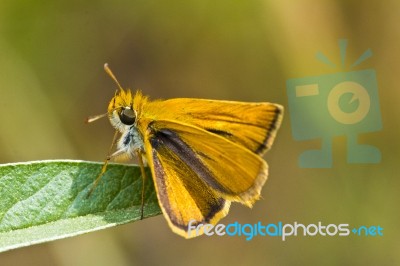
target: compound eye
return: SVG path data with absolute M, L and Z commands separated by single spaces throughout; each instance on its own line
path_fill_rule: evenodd
M 122 123 L 126 125 L 133 125 L 135 121 L 135 114 L 133 110 L 131 109 L 123 109 L 119 116 Z

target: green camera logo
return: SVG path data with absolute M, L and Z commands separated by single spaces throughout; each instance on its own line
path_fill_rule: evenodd
M 381 159 L 381 154 L 378 148 L 365 144 L 358 144 L 358 134 L 378 131 L 382 129 L 376 74 L 373 69 L 365 69 L 365 70 L 335 73 L 320 76 L 291 79 L 287 80 L 287 91 L 289 103 L 289 110 L 291 119 L 292 133 L 294 139 L 300 141 L 316 139 L 321 139 L 322 144 L 320 149 L 303 151 L 299 159 L 299 165 L 303 168 L 327 168 L 332 167 L 332 137 L 345 135 L 347 138 L 347 163 L 379 163 Z M 344 65 L 345 53 L 347 44 L 347 40 L 340 40 L 339 44 L 341 53 L 342 65 Z M 368 50 L 351 66 L 356 66 L 372 55 L 372 51 Z M 317 58 L 327 64 L 334 65 L 323 54 L 318 53 Z

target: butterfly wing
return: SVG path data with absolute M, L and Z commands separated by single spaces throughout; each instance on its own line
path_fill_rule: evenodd
M 147 159 L 152 171 L 159 201 L 166 217 L 174 231 L 188 238 L 186 229 L 193 218 L 198 223 L 216 223 L 228 213 L 230 201 L 238 201 L 250 207 L 259 198 L 261 189 L 267 178 L 267 163 L 255 153 L 223 137 L 192 125 L 168 120 L 158 120 L 152 122 L 148 125 L 144 139 Z
M 148 110 L 144 111 L 157 119 L 161 118 L 181 123 L 182 122 L 201 128 L 211 133 L 221 136 L 250 150 L 260 155 L 264 154 L 271 146 L 274 140 L 282 119 L 283 113 L 283 107 L 277 104 L 269 103 L 249 103 L 230 101 L 222 101 L 201 99 L 179 98 L 169 100 L 152 102 L 147 105 Z
M 164 215 L 173 231 L 184 237 L 189 238 L 195 236 L 195 231 L 188 233 L 188 227 L 190 223 L 195 226 L 201 223 L 208 223 L 215 224 L 222 218 L 227 215 L 230 206 L 230 202 L 218 196 L 199 177 L 195 170 L 191 169 L 189 165 L 185 164 L 179 156 L 166 145 L 160 143 L 156 144 L 154 139 L 152 142 L 155 146 L 151 148 L 150 154 L 147 154 L 149 163 L 151 167 L 158 198 Z

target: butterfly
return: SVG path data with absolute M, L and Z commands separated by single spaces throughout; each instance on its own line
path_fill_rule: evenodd
M 119 87 L 109 104 L 107 113 L 90 118 L 88 123 L 107 115 L 116 132 L 112 143 L 116 142 L 116 151 L 108 157 L 94 186 L 99 182 L 101 176 L 106 171 L 107 163 L 112 158 L 123 156 L 130 158 L 137 157 L 144 177 L 144 162 L 146 162 L 151 171 L 159 204 L 169 225 L 174 232 L 186 238 L 190 238 L 199 235 L 188 230 L 188 225 L 215 224 L 228 214 L 231 202 L 238 202 L 250 207 L 260 198 L 261 190 L 268 177 L 268 166 L 261 156 L 270 149 L 281 123 L 284 109 L 281 105 L 272 103 L 254 103 L 188 98 L 181 98 L 153 101 L 139 91 L 133 93 L 128 89 L 123 89 L 106 63 L 104 69 Z M 141 213 L 143 214 L 144 193 L 142 191 L 142 206 Z M 115 137 L 120 136 L 117 142 Z

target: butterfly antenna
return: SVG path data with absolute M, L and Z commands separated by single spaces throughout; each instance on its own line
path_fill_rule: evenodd
M 111 70 L 108 65 L 108 63 L 105 63 L 104 65 L 104 69 L 107 74 L 112 78 L 119 88 L 121 90 L 123 90 L 122 86 L 120 84 Z
M 106 116 L 107 116 L 108 113 L 103 113 L 105 114 L 91 116 L 86 119 L 85 121 L 86 123 L 90 123 L 102 118 Z
M 119 88 L 121 90 L 123 90 L 120 84 L 111 70 L 108 65 L 108 63 L 105 63 L 104 65 L 104 69 L 107 74 L 112 78 Z M 90 123 L 102 118 L 108 115 L 108 113 L 103 113 L 105 114 L 96 115 L 88 117 L 85 121 L 86 123 Z M 114 94 L 117 94 L 117 90 L 116 93 Z

